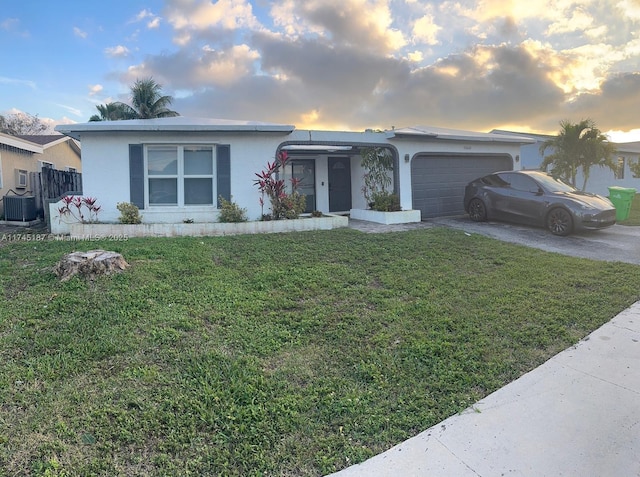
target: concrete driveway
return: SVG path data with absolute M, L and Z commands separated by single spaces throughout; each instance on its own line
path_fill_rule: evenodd
M 477 223 L 472 221 L 466 216 L 427 219 L 431 224 L 459 229 L 469 233 L 480 234 L 500 240 L 519 244 L 566 255 L 606 261 L 617 261 L 640 265 L 640 227 L 634 227 L 618 225 L 602 230 L 590 231 L 563 237 L 556 236 L 544 229 L 493 221 Z

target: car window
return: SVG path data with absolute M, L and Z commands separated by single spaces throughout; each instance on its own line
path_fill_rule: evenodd
M 576 191 L 575 187 L 571 186 L 560 179 L 545 174 L 541 174 L 536 176 L 537 180 L 548 190 L 551 192 L 567 192 Z
M 506 181 L 505 181 L 501 174 L 494 174 L 487 176 L 482 179 L 485 184 L 492 187 L 505 187 L 509 185 L 510 184 Z
M 509 181 L 512 189 L 525 192 L 538 193 L 540 190 L 540 188 L 536 182 L 529 177 L 525 175 L 519 174 L 509 174 Z

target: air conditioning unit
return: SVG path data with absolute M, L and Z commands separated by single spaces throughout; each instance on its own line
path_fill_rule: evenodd
M 10 221 L 20 221 L 25 222 L 35 220 L 37 216 L 36 205 L 34 196 L 4 196 L 3 200 L 4 204 L 4 210 L 5 220 Z

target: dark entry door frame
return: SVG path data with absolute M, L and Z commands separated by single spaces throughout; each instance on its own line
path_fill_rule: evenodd
M 328 163 L 329 200 L 329 212 L 342 212 L 349 211 L 352 205 L 351 186 L 351 165 L 349 156 L 328 156 Z

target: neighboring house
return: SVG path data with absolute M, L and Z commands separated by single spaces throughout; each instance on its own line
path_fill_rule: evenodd
M 43 167 L 72 172 L 81 172 L 81 150 L 79 142 L 67 136 L 58 134 L 52 135 L 20 135 L 16 137 L 42 146 L 42 154 L 38 157 L 37 172 Z
M 617 150 L 615 159 L 619 167 L 614 171 L 606 167 L 592 166 L 590 172 L 585 191 L 605 196 L 609 195 L 609 187 L 614 186 L 634 188 L 640 192 L 640 175 L 634 174 L 630 166 L 636 164 L 640 161 L 640 142 L 632 142 L 628 143 L 613 143 Z M 528 144 L 522 144 L 520 151 L 520 161 L 522 169 L 539 169 L 544 157 L 540 153 L 540 146 L 546 141 L 556 136 L 549 135 L 534 134 L 501 130 L 494 130 L 490 132 L 504 136 L 509 135 L 520 137 L 528 137 L 536 142 Z M 578 187 L 582 186 L 584 177 L 580 169 L 575 180 Z M 553 153 L 551 147 L 545 155 Z
M 297 130 L 294 126 L 270 123 L 176 117 L 157 119 L 93 122 L 58 126 L 56 130 L 82 142 L 84 196 L 96 197 L 102 207 L 100 221 L 118 221 L 117 202 L 132 202 L 140 208 L 144 222 L 177 223 L 190 219 L 199 222 L 216 222 L 218 197 L 232 200 L 247 210 L 250 220 L 259 219 L 262 213 L 258 189 L 254 184 L 257 175 L 281 151 L 287 151 L 290 161 L 282 176 L 287 179 L 293 176 L 302 179 L 302 193 L 307 195 L 308 211 L 317 210 L 329 213 L 347 213 L 353 208 L 367 208 L 361 189 L 363 185 L 360 148 L 372 146 L 389 148 L 394 158 L 393 186 L 403 209 L 420 209 L 423 218 L 464 213 L 462 204 L 465 185 L 471 180 L 497 170 L 520 168 L 517 159 L 521 145 L 533 141 L 519 136 L 471 132 L 421 126 L 380 132 L 374 131 L 352 132 Z
M 37 172 L 43 167 L 51 167 L 55 169 L 66 170 L 74 169 L 79 172 L 81 167 L 80 156 L 80 147 L 76 140 L 60 134 L 37 136 L 14 136 L 0 133 L 0 199 L 0 215 L 4 216 L 4 196 L 30 196 L 35 194 L 34 187 L 30 179 L 30 173 Z

